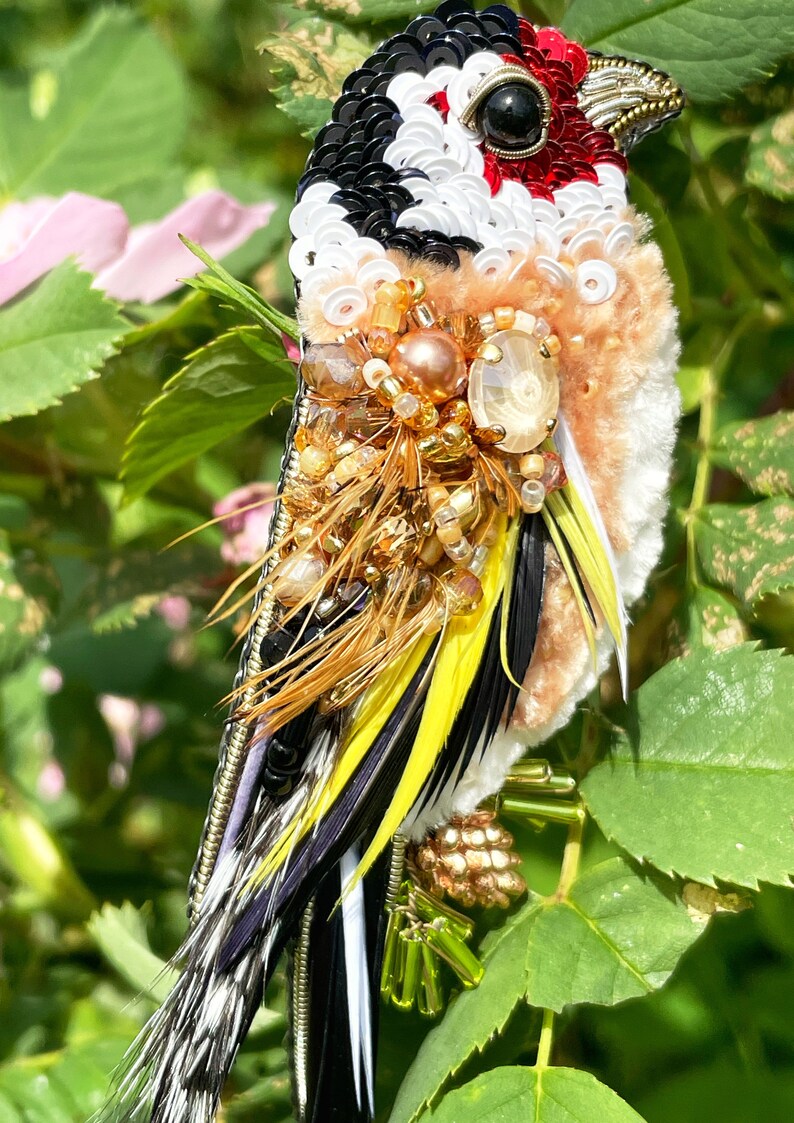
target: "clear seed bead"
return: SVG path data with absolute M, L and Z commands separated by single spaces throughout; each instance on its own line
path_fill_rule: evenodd
M 541 510 L 546 496 L 546 490 L 542 482 L 537 479 L 525 480 L 521 488 L 521 500 L 523 509 L 528 513 L 535 513 Z

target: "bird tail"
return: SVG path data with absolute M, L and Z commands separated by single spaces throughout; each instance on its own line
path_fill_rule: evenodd
M 295 1115 L 298 1123 L 370 1123 L 374 1117 L 374 1077 L 378 1030 L 380 973 L 385 935 L 385 905 L 389 875 L 387 859 L 380 859 L 364 878 L 352 883 L 363 848 L 355 844 L 323 879 L 303 917 L 290 962 L 291 1054 Z

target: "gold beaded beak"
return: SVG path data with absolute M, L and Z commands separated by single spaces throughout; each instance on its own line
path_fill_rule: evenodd
M 509 160 L 527 159 L 542 149 L 547 143 L 552 110 L 551 99 L 547 88 L 529 73 L 525 68 L 511 64 L 506 64 L 495 69 L 485 76 L 475 88 L 469 101 L 459 118 L 462 125 L 476 129 L 476 117 L 479 109 L 487 97 L 502 85 L 517 83 L 530 88 L 538 97 L 542 110 L 542 129 L 540 137 L 534 144 L 518 150 L 506 148 L 492 142 L 486 137 L 484 143 L 486 150 L 502 158 Z
M 578 87 L 578 106 L 596 128 L 607 130 L 614 138 L 624 154 L 646 135 L 680 114 L 685 107 L 686 99 L 684 92 L 667 74 L 644 63 L 618 56 L 594 55 L 590 56 L 588 72 Z

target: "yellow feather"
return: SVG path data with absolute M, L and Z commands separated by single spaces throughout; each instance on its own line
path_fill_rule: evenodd
M 295 846 L 332 807 L 370 748 L 416 673 L 432 641 L 430 636 L 412 645 L 403 658 L 388 667 L 362 697 L 350 733 L 327 785 L 313 792 L 307 805 L 290 823 L 263 860 L 244 888 L 243 893 L 255 888 L 277 871 L 285 861 Z
M 487 639 L 491 619 L 509 575 L 514 556 L 518 529 L 517 520 L 508 531 L 504 517 L 500 519 L 498 543 L 493 547 L 482 581 L 483 598 L 475 613 L 467 617 L 452 617 L 441 642 L 418 733 L 404 772 L 385 815 L 350 884 L 347 891 L 366 873 L 398 829 L 418 797 L 447 738 L 479 666 Z

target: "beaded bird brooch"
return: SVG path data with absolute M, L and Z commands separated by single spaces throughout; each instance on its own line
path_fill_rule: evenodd
M 329 122 L 318 134 L 289 219 L 303 353 L 272 535 L 236 685 L 212 801 L 192 884 L 190 931 L 178 956 L 183 974 L 131 1053 L 111 1119 L 203 1123 L 215 1118 L 223 1083 L 282 952 L 289 950 L 295 1112 L 300 1123 L 371 1121 L 379 1002 L 438 1016 L 450 984 L 476 985 L 483 971 L 469 944 L 472 906 L 508 906 L 525 888 L 499 808 L 540 820 L 574 814 L 573 781 L 541 759 L 520 760 L 565 724 L 615 652 L 625 690 L 627 614 L 658 558 L 679 400 L 673 376 L 678 350 L 671 287 L 647 223 L 627 202 L 627 153 L 638 140 L 683 109 L 683 94 L 669 77 L 640 62 L 590 53 L 555 29 L 536 27 L 501 3 L 476 12 L 466 3 L 447 2 L 387 41 L 346 80 Z

